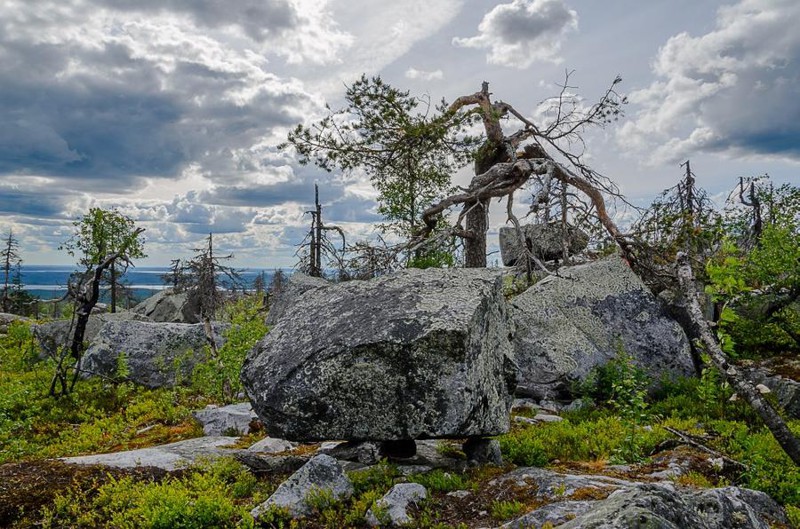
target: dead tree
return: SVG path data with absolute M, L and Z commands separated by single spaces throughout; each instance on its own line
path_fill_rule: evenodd
M 513 197 L 515 192 L 535 179 L 541 189 L 549 189 L 554 179 L 579 191 L 591 205 L 592 213 L 631 261 L 635 258 L 634 246 L 618 228 L 609 215 L 604 195 L 622 198 L 615 184 L 582 162 L 582 134 L 588 126 L 602 126 L 617 119 L 626 100 L 615 92 L 615 87 L 622 79 L 616 78 L 597 103 L 587 109 L 583 107 L 577 97 L 570 94 L 569 73 L 559 96 L 550 101 L 552 122 L 545 126 L 537 126 L 508 103 L 492 101 L 488 83 L 484 82 L 480 91 L 457 99 L 449 106 L 448 113 L 467 112 L 477 114 L 483 122 L 486 140 L 476 154 L 475 173 L 469 187 L 449 196 L 427 209 L 423 214 L 425 227 L 419 235 L 422 239 L 434 231 L 443 212 L 458 204 L 463 207 L 451 232 L 465 239 L 465 266 L 470 267 L 486 267 L 486 232 L 488 228 L 488 210 L 491 199 L 505 197 L 508 201 L 508 221 L 516 226 L 519 222 L 512 210 Z M 521 125 L 517 131 L 509 135 L 504 134 L 501 120 L 514 118 Z M 581 146 L 575 153 L 569 148 L 576 145 Z
M 84 337 L 89 318 L 99 298 L 100 285 L 104 272 L 112 266 L 115 261 L 122 260 L 126 265 L 130 263 L 126 252 L 130 246 L 136 244 L 139 235 L 144 232 L 144 228 L 138 228 L 123 240 L 117 251 L 105 257 L 97 266 L 83 274 L 83 278 L 79 285 L 73 284 L 69 286 L 70 292 L 76 301 L 77 306 L 73 316 L 74 332 L 71 328 L 67 335 L 72 336 L 69 347 L 63 347 L 56 360 L 56 370 L 50 385 L 49 394 L 54 397 L 58 397 L 66 395 L 72 391 L 79 375 L 79 366 L 84 350 Z M 70 382 L 70 371 L 72 375 Z
M 782 448 L 796 465 L 800 467 L 800 443 L 774 408 L 768 403 L 754 386 L 737 367 L 732 364 L 719 345 L 703 314 L 695 287 L 695 281 L 688 254 L 680 252 L 677 259 L 677 277 L 680 284 L 684 302 L 682 308 L 691 324 L 687 330 L 691 337 L 701 344 L 714 365 L 725 377 L 738 394 L 746 400 L 768 428 Z
M 325 225 L 322 219 L 322 207 L 320 203 L 318 185 L 315 183 L 315 209 L 305 212 L 312 216 L 311 227 L 306 237 L 299 246 L 298 256 L 304 249 L 308 249 L 308 262 L 301 264 L 300 268 L 311 277 L 323 277 L 323 254 L 330 260 L 340 261 L 345 250 L 345 237 L 344 232 L 339 226 Z M 343 247 L 340 251 L 336 249 L 326 235 L 327 231 L 335 231 L 340 235 Z

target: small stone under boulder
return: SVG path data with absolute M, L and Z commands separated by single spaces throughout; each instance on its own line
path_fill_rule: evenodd
M 559 269 L 559 276 L 546 277 L 512 300 L 513 314 L 517 330 L 514 339 L 516 361 L 520 369 L 518 393 L 540 399 L 569 397 L 570 385 L 577 381 L 583 381 L 592 370 L 607 363 L 622 349 L 633 358 L 634 363 L 645 370 L 655 383 L 663 377 L 690 376 L 695 373 L 689 342 L 680 325 L 667 314 L 666 310 L 620 257 L 616 255 L 583 265 Z
M 338 440 L 394 440 L 488 436 L 507 432 L 515 380 L 509 328 L 500 272 L 483 269 L 411 269 L 367 281 L 352 281 L 306 292 L 260 343 L 248 355 L 242 370 L 242 381 L 256 411 L 271 435 L 295 441 Z
M 83 357 L 80 368 L 83 376 L 100 375 L 108 377 L 115 377 L 119 375 L 119 354 L 124 353 L 124 367 L 127 372 L 127 379 L 137 384 L 152 388 L 175 386 L 176 382 L 188 380 L 196 366 L 207 359 L 207 341 L 203 324 L 162 323 L 129 321 L 113 321 L 105 324 Z M 215 344 L 220 347 L 224 344 L 223 332 L 230 326 L 227 324 L 213 324 Z

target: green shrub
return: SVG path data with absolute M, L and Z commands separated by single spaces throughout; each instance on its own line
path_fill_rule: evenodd
M 447 472 L 441 469 L 436 469 L 427 473 L 415 474 L 408 477 L 409 481 L 421 484 L 427 489 L 432 492 L 447 492 L 467 489 L 471 487 L 471 483 L 463 476 L 455 473 Z
M 498 521 L 504 521 L 521 515 L 525 509 L 525 504 L 515 500 L 505 501 L 507 500 L 496 500 L 491 505 L 490 511 L 492 518 Z

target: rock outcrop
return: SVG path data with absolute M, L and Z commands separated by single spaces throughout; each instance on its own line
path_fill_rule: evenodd
M 152 388 L 172 386 L 181 380 L 188 380 L 197 364 L 207 359 L 207 341 L 202 324 L 162 323 L 131 321 L 113 321 L 105 324 L 83 356 L 80 368 L 83 375 L 88 376 L 94 374 L 112 377 L 118 376 L 120 363 L 119 358 L 120 354 L 124 354 L 124 365 L 128 379 L 135 383 Z M 222 333 L 228 328 L 228 324 L 213 324 L 216 346 L 221 347 L 224 342 Z
M 245 435 L 250 433 L 252 421 L 257 421 L 257 417 L 252 408 L 251 403 L 238 403 L 220 407 L 216 406 L 209 406 L 202 410 L 193 411 L 192 414 L 203 426 L 203 431 L 206 436 L 236 435 Z
M 14 322 L 19 321 L 26 322 L 31 320 L 26 317 L 8 313 L 0 313 L 0 334 L 6 334 L 8 331 L 8 327 Z
M 373 526 L 389 525 L 394 527 L 406 525 L 413 521 L 408 512 L 408 507 L 427 498 L 427 490 L 423 485 L 416 483 L 397 483 L 382 498 L 375 502 L 375 506 L 368 511 L 365 518 L 368 525 Z
M 131 309 L 132 312 L 145 316 L 155 322 L 178 323 L 198 323 L 200 311 L 198 298 L 189 291 L 176 292 L 169 288 L 160 291 L 141 302 Z
M 352 281 L 306 292 L 294 305 L 291 318 L 284 317 L 249 354 L 242 369 L 242 381 L 256 411 L 272 436 L 299 441 L 335 439 L 366 440 L 394 440 L 493 435 L 507 431 L 515 379 L 509 325 L 499 272 L 482 269 L 407 270 L 368 281 Z
M 595 368 L 608 362 L 622 347 L 656 382 L 663 376 L 690 376 L 695 373 L 689 342 L 680 325 L 668 316 L 664 308 L 621 258 L 613 256 L 592 263 L 558 270 L 560 277 L 548 276 L 511 301 L 517 330 L 514 339 L 516 361 L 519 367 L 519 393 L 539 398 L 550 398 L 567 393 L 572 382 L 583 380 Z
M 499 243 L 502 261 L 505 266 L 515 266 L 519 258 L 525 254 L 525 245 L 530 245 L 531 252 L 539 259 L 545 261 L 557 259 L 561 259 L 563 255 L 563 233 L 561 224 L 529 224 L 520 227 L 525 241 L 520 239 L 516 229 L 512 227 L 500 227 L 499 232 Z M 588 235 L 581 230 L 571 226 L 567 228 L 568 250 L 568 255 L 574 255 L 586 249 L 589 239 Z

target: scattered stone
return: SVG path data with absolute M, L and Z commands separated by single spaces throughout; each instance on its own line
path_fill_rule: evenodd
M 308 502 L 310 494 L 330 494 L 333 500 L 343 500 L 349 498 L 353 493 L 353 486 L 336 460 L 328 455 L 321 454 L 315 456 L 277 488 L 275 492 L 262 504 L 251 511 L 252 516 L 257 519 L 265 512 L 274 507 L 287 509 L 294 518 L 306 516 L 312 513 L 313 507 Z
M 488 464 L 497 466 L 501 466 L 503 462 L 500 446 L 498 440 L 478 437 L 468 438 L 463 445 L 463 450 L 469 462 L 475 464 Z
M 81 370 L 84 377 L 95 374 L 110 377 L 117 377 L 120 365 L 119 354 L 124 353 L 124 362 L 128 380 L 150 388 L 170 387 L 182 380 L 188 380 L 196 366 L 207 359 L 207 343 L 203 324 L 162 323 L 131 321 L 111 321 L 106 323 L 85 353 L 81 362 Z M 229 326 L 228 324 L 213 324 L 216 345 L 221 348 L 224 342 L 222 334 Z
M 534 401 L 530 399 L 526 398 L 515 398 L 512 405 L 512 411 L 535 410 L 539 409 L 538 404 Z
M 205 409 L 192 412 L 192 414 L 203 426 L 204 434 L 208 436 L 233 435 L 245 435 L 251 432 L 251 421 L 259 421 L 249 402 L 218 407 L 214 405 L 209 405 Z
M 317 453 L 324 453 L 339 460 L 343 460 L 360 463 L 366 465 L 370 465 L 378 463 L 381 458 L 381 447 L 378 443 L 366 441 L 368 442 L 347 441 L 339 444 L 329 449 L 319 449 Z
M 374 507 L 369 509 L 366 515 L 366 521 L 371 526 L 387 525 L 392 526 L 399 526 L 413 522 L 412 518 L 408 514 L 407 509 L 410 504 L 414 504 L 427 498 L 427 490 L 423 485 L 416 483 L 400 483 L 393 486 L 387 494 L 377 501 Z
M 154 294 L 131 309 L 132 312 L 148 317 L 152 321 L 164 323 L 185 323 L 190 324 L 199 323 L 200 306 L 199 299 L 194 293 L 187 291 L 176 292 L 171 287 Z
M 500 272 L 483 269 L 409 269 L 367 281 L 353 281 L 307 291 L 293 306 L 291 317 L 282 318 L 246 358 L 242 371 L 242 380 L 255 409 L 271 434 L 298 442 L 331 439 L 364 440 L 397 440 L 498 435 L 507 431 L 516 373 L 509 340 L 510 331 Z
M 540 413 L 531 418 L 522 416 L 514 416 L 515 421 L 527 424 L 539 424 L 544 423 L 559 422 L 563 420 L 563 418 L 559 416 Z
M 516 359 L 520 371 L 518 393 L 541 399 L 569 397 L 572 383 L 583 381 L 592 370 L 615 358 L 621 348 L 633 358 L 634 363 L 645 370 L 655 382 L 664 377 L 689 376 L 695 372 L 688 339 L 678 323 L 669 317 L 665 309 L 618 255 L 605 259 L 559 270 L 560 277 L 548 276 L 511 301 L 517 330 L 514 336 Z
M 472 494 L 470 491 L 466 490 L 455 490 L 457 491 L 452 491 L 447 493 L 446 495 L 452 497 L 459 498 L 457 499 L 462 499 Z
M 269 437 L 266 437 L 249 447 L 248 450 L 253 452 L 270 453 L 280 453 L 292 450 L 298 446 L 297 443 L 281 439 Z
M 321 278 L 308 276 L 299 272 L 293 272 L 287 279 L 280 290 L 274 294 L 270 301 L 269 311 L 266 318 L 265 323 L 271 327 L 278 323 L 278 322 L 284 314 L 293 312 L 294 306 L 298 301 L 306 292 L 328 287 L 331 283 Z
M 536 257 L 543 261 L 562 259 L 563 255 L 563 244 L 564 232 L 560 223 L 551 223 L 547 224 L 529 224 L 520 227 L 525 243 Z M 525 247 L 522 243 L 515 227 L 500 227 L 499 232 L 499 243 L 502 261 L 505 266 L 514 266 L 525 254 Z M 567 245 L 568 255 L 574 255 L 586 249 L 589 241 L 588 235 L 577 227 L 567 226 Z
M 200 458 L 209 458 L 233 455 L 234 451 L 222 448 L 238 442 L 238 437 L 202 437 L 177 442 L 160 446 L 120 452 L 82 456 L 60 458 L 67 463 L 81 465 L 100 465 L 117 468 L 154 467 L 169 471 L 185 467 Z
M 763 387 L 773 393 L 780 406 L 784 409 L 788 416 L 796 419 L 800 419 L 800 381 L 774 374 L 766 368 L 761 367 L 747 370 L 747 376 L 753 383 L 757 384 L 757 388 Z
M 597 491 L 612 491 L 620 488 L 636 486 L 635 482 L 599 475 L 581 475 L 563 474 L 536 467 L 521 467 L 491 481 L 490 484 L 513 481 L 516 486 L 523 487 L 532 484 L 536 484 L 535 497 L 546 500 L 565 499 L 579 490 L 593 489 Z
M 562 407 L 561 411 L 569 412 L 578 411 L 589 405 L 588 403 L 582 399 L 575 399 L 575 400 L 563 406 Z

